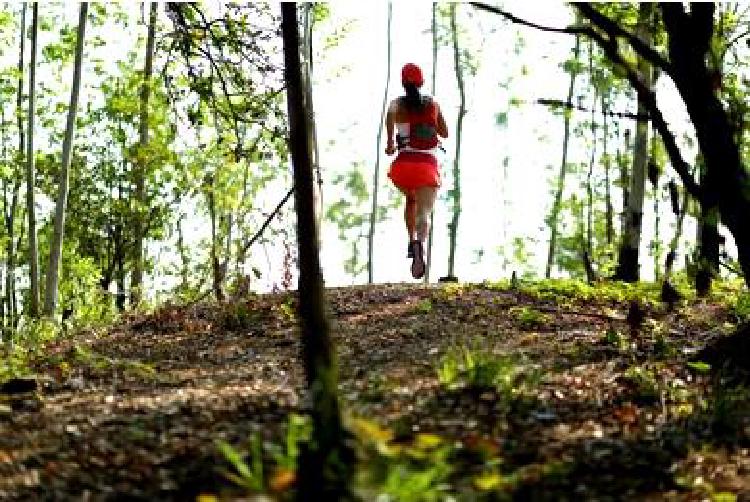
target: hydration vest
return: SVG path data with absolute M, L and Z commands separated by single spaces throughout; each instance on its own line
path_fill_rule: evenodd
M 406 109 L 405 135 L 400 130 L 397 139 L 399 149 L 430 150 L 438 146 L 439 142 L 436 130 L 437 124 L 437 107 L 432 99 L 428 97 L 424 97 L 422 110 L 418 111 Z

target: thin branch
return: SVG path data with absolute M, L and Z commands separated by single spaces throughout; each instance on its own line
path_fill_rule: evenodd
M 689 166 L 682 157 L 674 136 L 670 130 L 656 102 L 655 94 L 646 86 L 641 81 L 636 72 L 624 59 L 619 52 L 615 35 L 621 31 L 624 37 L 628 33 L 612 23 L 615 31 L 611 32 L 601 26 L 609 38 L 590 27 L 551 28 L 524 20 L 495 7 L 478 2 L 470 2 L 477 8 L 497 14 L 515 23 L 535 28 L 543 31 L 570 34 L 582 34 L 591 38 L 603 49 L 612 63 L 624 69 L 628 80 L 643 101 L 645 106 L 648 110 L 654 125 L 659 132 L 661 136 L 673 167 L 682 180 L 686 190 L 696 197 L 700 198 L 700 188 L 689 171 Z M 585 16 L 588 12 L 586 8 L 587 4 L 574 4 L 580 11 L 582 5 L 584 6 L 582 12 Z M 662 59 L 661 55 L 656 54 Z
M 561 107 L 569 109 L 575 109 L 581 111 L 588 112 L 592 111 L 590 108 L 561 100 L 545 98 L 538 98 L 536 103 L 547 106 L 554 107 Z M 602 110 L 601 115 L 620 118 L 627 118 L 637 120 L 650 120 L 650 115 L 646 115 L 628 112 L 618 112 L 606 110 Z
M 501 16 L 516 24 L 522 25 L 546 32 L 572 34 L 583 34 L 588 35 L 592 30 L 588 27 L 577 27 L 573 26 L 564 28 L 544 26 L 525 20 L 507 12 L 497 7 L 480 2 L 470 2 L 468 3 L 478 9 L 490 12 Z
M 251 246 L 261 237 L 263 233 L 270 224 L 274 217 L 276 216 L 286 203 L 294 192 L 295 188 L 293 186 L 279 203 L 271 214 L 267 218 L 263 224 L 253 237 L 243 246 L 242 250 L 242 254 L 246 253 Z

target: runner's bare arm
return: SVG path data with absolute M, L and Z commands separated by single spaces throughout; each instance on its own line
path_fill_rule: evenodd
M 395 153 L 394 130 L 394 126 L 395 120 L 394 116 L 396 111 L 395 108 L 395 102 L 391 102 L 388 109 L 386 117 L 387 147 L 386 145 L 385 153 L 388 155 Z

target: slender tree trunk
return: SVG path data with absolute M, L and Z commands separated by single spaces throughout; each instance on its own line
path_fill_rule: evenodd
M 11 204 L 8 210 L 4 213 L 6 230 L 8 239 L 6 244 L 7 264 L 5 271 L 5 299 L 8 321 L 6 325 L 6 337 L 10 342 L 17 315 L 15 307 L 15 274 L 16 250 L 14 246 L 15 238 L 15 225 L 18 200 L 22 176 L 18 176 L 13 188 Z M 20 45 L 18 67 L 18 82 L 16 108 L 16 113 L 18 133 L 18 148 L 17 157 L 20 164 L 24 160 L 25 138 L 25 132 L 23 124 L 23 79 L 25 68 L 24 63 L 26 32 L 26 21 L 27 5 L 24 1 L 21 12 Z
M 295 194 L 299 261 L 298 314 L 301 328 L 303 360 L 308 387 L 311 394 L 311 410 L 313 433 L 311 444 L 301 455 L 298 500 L 342 500 L 348 497 L 352 457 L 344 441 L 344 428 L 341 420 L 337 389 L 337 374 L 334 345 L 329 333 L 329 326 L 326 314 L 326 300 L 319 260 L 317 232 L 314 214 L 313 177 L 305 101 L 300 72 L 299 43 L 296 3 L 282 3 L 282 28 L 289 123 L 289 143 L 294 170 Z
M 628 282 L 635 282 L 639 280 L 639 251 L 641 238 L 646 174 L 646 168 L 648 160 L 649 126 L 648 120 L 639 118 L 637 122 L 634 144 L 634 151 L 628 203 L 625 218 L 626 227 L 619 250 L 616 278 Z M 639 36 L 648 44 L 651 40 L 651 28 L 653 8 L 653 4 L 643 3 L 639 5 L 639 16 L 638 25 L 636 30 Z M 638 62 L 638 70 L 645 85 L 651 90 L 652 84 L 652 69 L 650 64 L 645 58 L 639 57 Z M 638 116 L 646 116 L 648 111 L 643 100 L 639 95 L 638 102 Z
M 216 203 L 215 198 L 215 192 L 216 188 L 214 184 L 214 178 L 211 176 L 207 194 L 208 200 L 208 206 L 211 225 L 211 264 L 214 295 L 218 301 L 224 301 L 223 282 L 223 278 L 219 256 L 219 238 L 220 226 L 218 220 Z
M 611 196 L 611 183 L 610 174 L 611 164 L 608 152 L 609 126 L 608 118 L 609 106 L 609 97 L 606 91 L 602 96 L 601 107 L 602 105 L 603 133 L 603 159 L 605 174 L 605 196 L 606 240 L 608 247 L 611 246 L 614 240 L 614 214 Z
M 35 92 L 37 57 L 38 13 L 38 3 L 34 2 L 32 8 L 31 58 L 30 67 L 29 92 L 28 131 L 26 166 L 26 201 L 28 224 L 28 257 L 30 268 L 30 310 L 29 314 L 33 317 L 38 317 L 40 309 L 39 274 L 38 265 L 38 250 L 35 211 L 35 171 L 34 138 L 35 102 Z
M 592 142 L 591 152 L 589 164 L 589 168 L 586 179 L 586 190 L 587 194 L 586 211 L 586 235 L 583 254 L 583 262 L 588 284 L 595 282 L 596 278 L 596 274 L 593 264 L 593 249 L 594 243 L 593 228 L 594 194 L 592 179 L 596 156 L 596 104 L 598 100 L 597 90 L 595 88 L 593 101 L 591 107 L 591 119 L 590 130 Z M 593 73 L 593 66 L 590 64 L 590 73 Z M 592 60 L 590 56 L 590 63 Z
M 626 219 L 629 196 L 630 174 L 628 168 L 628 159 L 626 153 L 631 151 L 630 130 L 626 128 L 624 132 L 624 149 L 622 144 L 618 144 L 617 157 L 617 162 L 619 170 L 619 186 L 621 187 L 622 201 L 622 209 L 620 215 L 620 239 L 624 238 L 627 226 Z
M 146 222 L 144 220 L 147 203 L 145 189 L 145 181 L 148 162 L 146 156 L 149 139 L 148 134 L 148 112 L 155 40 L 155 28 L 157 16 L 157 2 L 151 2 L 150 10 L 143 78 L 140 94 L 139 146 L 140 154 L 135 165 L 135 197 L 137 206 L 134 232 L 135 236 L 135 257 L 133 267 L 131 290 L 131 304 L 136 306 L 141 302 L 143 294 L 144 246 Z
M 677 250 L 682 233 L 685 216 L 687 212 L 687 207 L 689 195 L 686 189 L 684 192 L 680 203 L 677 202 L 677 193 L 676 184 L 673 180 L 670 196 L 673 200 L 672 204 L 673 208 L 677 210 L 675 215 L 677 219 L 674 233 L 670 243 L 670 247 L 665 262 L 663 278 L 665 281 L 669 281 L 676 256 Z M 680 205 L 675 207 L 678 203 Z
M 15 241 L 14 256 L 21 256 L 22 244 L 26 238 L 27 222 L 25 211 L 25 207 L 22 203 L 17 206 L 18 213 L 18 220 L 20 224 L 19 234 Z M 17 329 L 21 317 L 20 314 L 18 294 L 15 284 L 11 290 L 14 315 L 12 328 Z M 20 187 L 21 181 L 19 178 L 18 184 Z M 15 283 L 15 275 L 13 279 Z
M 592 181 L 594 166 L 596 158 L 596 146 L 597 142 L 596 133 L 596 107 L 598 100 L 598 91 L 594 85 L 594 94 L 591 106 L 590 129 L 592 145 L 590 155 L 589 168 L 586 180 L 587 202 L 587 217 L 586 240 L 586 250 L 590 257 L 593 247 L 593 190 Z M 589 73 L 593 78 L 593 42 L 589 40 Z
M 120 312 L 124 311 L 126 302 L 127 294 L 125 286 L 125 248 L 123 240 L 123 227 L 121 223 L 118 223 L 115 229 L 115 247 L 114 256 L 116 267 L 116 286 L 117 290 L 115 302 L 117 310 Z
M 437 54 L 438 50 L 437 23 L 437 2 L 432 2 L 431 19 L 432 45 L 432 66 L 431 93 L 434 98 L 436 94 Z M 424 283 L 429 283 L 432 264 L 433 241 L 434 229 L 434 207 L 430 215 L 430 223 L 426 261 L 426 266 L 424 278 Z
M 459 109 L 457 118 L 456 135 L 456 143 L 455 156 L 453 166 L 453 175 L 454 185 L 452 193 L 453 204 L 452 211 L 452 218 L 449 227 L 449 248 L 448 271 L 448 278 L 455 279 L 455 254 L 457 242 L 457 234 L 459 219 L 461 211 L 460 157 L 463 120 L 466 113 L 466 106 L 465 89 L 463 77 L 463 66 L 460 57 L 460 50 L 458 36 L 458 30 L 456 20 L 456 3 L 450 5 L 450 20 L 454 53 L 454 62 L 457 85 L 459 92 Z
M 653 195 L 654 221 L 654 236 L 651 247 L 654 264 L 654 277 L 656 282 L 661 281 L 661 253 L 662 247 L 660 231 L 661 220 L 660 207 L 659 172 L 655 164 L 649 163 L 649 179 L 651 183 Z M 652 141 L 652 148 L 655 144 L 657 139 L 655 131 Z
M 15 275 L 17 251 L 14 245 L 15 241 L 15 226 L 19 195 L 21 183 L 20 177 L 14 184 L 10 207 L 6 217 L 6 226 L 8 234 L 8 238 L 6 246 L 6 252 L 8 256 L 7 265 L 5 272 L 5 301 L 7 305 L 7 314 L 9 318 L 8 326 L 15 326 L 15 320 L 17 317 L 17 312 L 15 307 L 16 285 Z
M 177 221 L 177 228 L 178 234 L 177 245 L 177 249 L 179 253 L 181 266 L 180 267 L 181 288 L 185 291 L 187 291 L 189 287 L 189 258 L 184 241 L 184 234 L 182 226 L 182 222 L 185 215 L 181 214 Z
M 389 0 L 388 4 L 387 23 L 387 60 L 386 83 L 384 93 L 377 137 L 376 162 L 373 177 L 373 186 L 372 207 L 370 217 L 370 223 L 368 235 L 368 283 L 373 283 L 373 274 L 374 244 L 375 228 L 377 220 L 379 179 L 380 177 L 379 171 L 380 167 L 382 134 L 384 126 L 384 120 L 388 104 L 387 100 L 389 88 L 392 47 L 391 38 L 392 10 L 392 4 Z
M 311 147 L 313 167 L 316 178 L 316 221 L 319 229 L 321 228 L 324 202 L 323 197 L 323 182 L 320 168 L 319 153 L 315 120 L 313 93 L 313 30 L 314 20 L 313 13 L 314 3 L 306 3 L 304 9 L 304 14 L 303 39 L 302 48 L 304 55 L 304 66 L 303 79 L 308 116 L 308 121 L 311 126 L 309 131 Z M 321 238 L 320 231 L 319 238 Z
M 564 124 L 562 157 L 555 196 L 549 218 L 550 234 L 549 246 L 545 271 L 545 277 L 550 278 L 555 255 L 558 232 L 558 222 L 567 171 L 567 162 L 570 134 L 571 108 L 566 108 L 563 112 L 563 126 Z M 570 72 L 570 78 L 566 103 L 570 105 L 572 102 L 577 74 L 577 68 L 574 64 Z M 573 52 L 574 61 L 577 65 L 580 51 L 580 37 L 576 34 Z
M 54 222 L 54 228 L 47 271 L 44 310 L 44 315 L 51 318 L 55 315 L 58 299 L 58 290 L 64 235 L 64 229 L 68 194 L 69 174 L 71 162 L 75 125 L 81 81 L 81 72 L 88 2 L 82 2 L 80 7 L 73 80 L 62 153 L 62 162 L 58 187 L 58 194 Z
M 5 344 L 12 348 L 12 332 L 8 327 L 8 319 L 10 315 L 10 306 L 7 298 L 10 285 L 6 281 L 5 286 L 0 304 L 0 326 L 3 330 L 0 334 L 0 340 Z M 8 139 L 6 133 L 5 108 L 0 106 L 0 142 L 2 145 L 2 158 L 7 160 L 8 156 L 7 147 Z M 3 195 L 2 200 L 3 222 L 6 226 L 6 232 L 9 210 L 9 178 L 3 175 L 2 180 L 2 187 Z M 8 253 L 5 262 L 4 276 L 6 276 L 9 269 L 10 253 Z M 10 237 L 9 242 L 13 243 Z

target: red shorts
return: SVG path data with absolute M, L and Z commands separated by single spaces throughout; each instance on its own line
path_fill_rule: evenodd
M 399 188 L 405 191 L 408 191 L 423 187 L 440 187 L 440 177 L 436 158 L 433 154 L 418 152 L 406 151 L 398 154 L 398 155 L 391 165 L 388 175 L 394 184 Z

